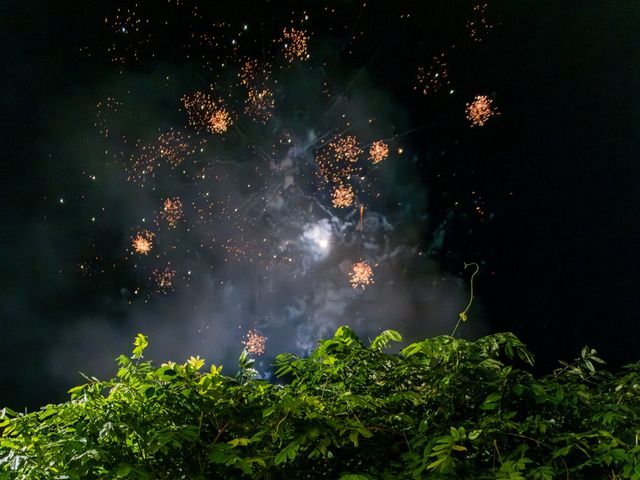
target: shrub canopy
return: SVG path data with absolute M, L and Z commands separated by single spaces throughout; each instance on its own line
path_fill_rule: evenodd
M 220 366 L 201 373 L 206 361 L 194 356 L 181 365 L 171 362 L 157 367 L 142 358 L 148 339 L 138 334 L 131 357 L 119 356 L 117 377 L 107 382 L 92 378 L 86 384 L 70 389 L 70 401 L 21 415 L 4 408 L 0 421 L 0 479 L 216 479 L 220 478 L 365 480 L 370 479 L 600 479 L 611 478 L 640 479 L 640 362 L 626 367 L 618 376 L 595 368 L 602 362 L 593 349 L 584 348 L 578 359 L 539 379 L 526 370 L 534 362 L 531 354 L 513 334 L 499 333 L 470 342 L 445 335 L 409 345 L 398 354 L 384 353 L 390 342 L 402 340 L 396 331 L 385 331 L 367 346 L 347 327 L 340 327 L 332 339 L 323 340 L 307 359 L 285 353 L 276 358 L 277 375 L 286 381 L 282 385 L 258 379 L 250 357 L 243 351 L 237 377 L 222 376 Z

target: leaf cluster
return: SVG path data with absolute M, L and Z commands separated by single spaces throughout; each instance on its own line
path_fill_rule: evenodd
M 243 351 L 238 376 L 224 376 L 218 366 L 203 372 L 205 361 L 196 356 L 181 364 L 170 362 L 158 367 L 142 358 L 148 339 L 138 334 L 131 357 L 119 356 L 117 377 L 106 382 L 94 378 L 70 391 L 70 401 L 21 415 L 4 408 L 0 416 L 0 480 L 91 479 L 207 479 L 220 478 L 365 480 L 370 479 L 596 479 L 640 479 L 640 363 L 630 365 L 617 375 L 595 368 L 602 363 L 593 349 L 584 348 L 578 359 L 539 379 L 527 370 L 534 357 L 512 333 L 497 333 L 472 342 L 444 335 L 412 344 L 395 354 L 384 353 L 390 343 L 402 340 L 398 332 L 385 331 L 367 346 L 348 327 L 340 327 L 332 339 L 325 340 L 306 358 L 284 353 L 276 358 L 277 375 L 283 379 L 283 385 L 258 379 L 251 358 Z

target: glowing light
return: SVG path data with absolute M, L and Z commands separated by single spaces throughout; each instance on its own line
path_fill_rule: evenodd
M 178 197 L 174 197 L 165 199 L 161 213 L 161 215 L 167 223 L 171 228 L 175 228 L 183 215 L 183 206 L 181 201 Z
M 373 276 L 373 270 L 371 266 L 365 261 L 361 261 L 353 264 L 352 269 L 349 275 L 350 277 L 349 281 L 353 288 L 360 288 L 365 289 L 365 287 L 374 283 Z
M 142 230 L 133 238 L 132 245 L 136 253 L 144 255 L 148 254 L 152 248 L 152 244 L 155 234 L 147 230 Z
M 297 60 L 306 60 L 311 57 L 308 52 L 308 36 L 305 30 L 293 28 L 285 28 L 283 31 L 282 43 L 283 42 L 285 58 L 291 63 Z
M 324 258 L 328 255 L 331 245 L 332 232 L 331 225 L 327 219 L 323 219 L 315 223 L 305 225 L 302 237 L 302 239 L 306 245 L 308 251 L 314 260 L 318 261 Z
M 242 343 L 247 351 L 248 352 L 254 355 L 262 355 L 265 351 L 265 346 L 267 338 L 259 334 L 254 330 L 249 330 L 246 336 L 246 339 L 242 341 Z
M 332 203 L 335 208 L 346 208 L 353 205 L 355 196 L 353 189 L 350 184 L 346 186 L 341 186 L 334 189 L 332 195 Z
M 498 114 L 497 109 L 492 108 L 492 99 L 491 99 L 485 95 L 475 97 L 473 102 L 466 104 L 466 117 L 470 122 L 472 127 L 476 126 L 483 127 L 491 117 Z
M 381 141 L 375 141 L 371 146 L 369 151 L 369 155 L 371 160 L 373 164 L 377 164 L 387 158 L 389 153 L 389 148 L 387 144 L 380 140 Z

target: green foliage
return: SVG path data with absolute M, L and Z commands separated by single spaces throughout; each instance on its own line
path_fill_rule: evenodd
M 383 352 L 392 342 L 402 340 L 397 331 L 385 331 L 367 347 L 348 327 L 340 327 L 333 338 L 322 341 L 307 359 L 284 353 L 276 358 L 277 373 L 288 382 L 283 386 L 259 380 L 250 357 L 244 351 L 240 359 L 240 372 L 234 377 L 222 376 L 220 366 L 204 371 L 204 360 L 194 356 L 181 365 L 171 362 L 157 367 L 142 359 L 147 340 L 143 335 L 136 336 L 132 357 L 119 356 L 117 377 L 108 381 L 92 380 L 70 390 L 71 399 L 61 405 L 47 405 L 36 412 L 22 415 L 5 408 L 0 414 L 0 480 L 81 479 L 211 479 L 218 478 L 371 480 L 376 479 L 606 479 L 640 479 L 640 363 L 628 366 L 618 376 L 596 368 L 602 361 L 593 349 L 584 348 L 579 358 L 540 379 L 527 371 L 534 358 L 514 335 L 502 332 L 471 342 L 445 335 L 411 344 L 395 355 Z

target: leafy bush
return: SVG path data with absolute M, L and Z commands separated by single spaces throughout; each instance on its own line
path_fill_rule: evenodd
M 117 378 L 105 382 L 94 379 L 71 390 L 71 400 L 24 415 L 4 409 L 0 422 L 0 479 L 212 479 L 223 478 L 364 480 L 369 479 L 599 479 L 612 478 L 640 479 L 640 363 L 627 366 L 619 376 L 595 368 L 602 362 L 592 349 L 584 348 L 579 358 L 544 378 L 536 378 L 525 369 L 534 359 L 517 338 L 509 333 L 491 335 L 472 342 L 445 335 L 409 345 L 398 354 L 383 353 L 390 342 L 402 340 L 396 331 L 386 331 L 367 346 L 349 329 L 341 326 L 332 339 L 322 341 L 308 359 L 285 353 L 276 358 L 277 374 L 288 381 L 284 386 L 259 380 L 246 352 L 242 353 L 237 377 L 223 376 L 218 366 L 203 374 L 204 359 L 193 357 L 183 364 L 169 363 L 156 367 L 141 358 L 148 341 L 142 334 L 136 338 L 132 357 L 119 356 Z

